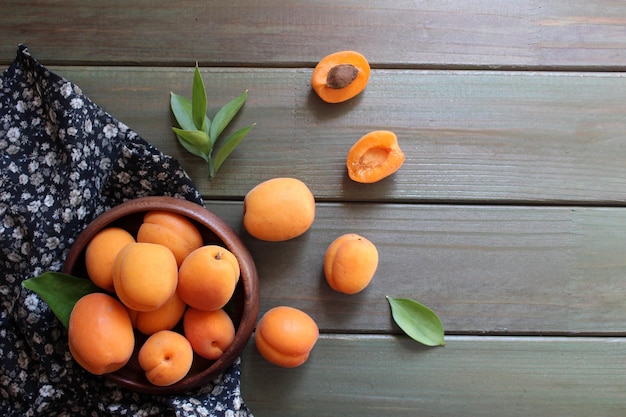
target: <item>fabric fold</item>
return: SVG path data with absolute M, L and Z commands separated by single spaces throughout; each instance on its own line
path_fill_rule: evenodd
M 0 235 L 1 273 L 0 278 L 1 309 L 0 318 L 0 396 L 4 415 L 105 416 L 149 416 L 153 415 L 200 416 L 252 416 L 240 396 L 240 360 L 216 380 L 194 392 L 170 396 L 156 396 L 131 392 L 101 377 L 90 375 L 73 361 L 67 348 L 67 332 L 42 300 L 21 286 L 21 281 L 48 271 L 59 271 L 74 240 L 90 221 L 110 208 L 130 199 L 152 195 L 172 196 L 203 204 L 201 196 L 192 181 L 175 159 L 163 153 L 84 95 L 78 86 L 48 70 L 34 59 L 24 45 L 19 45 L 15 61 L 4 71 L 0 80 Z

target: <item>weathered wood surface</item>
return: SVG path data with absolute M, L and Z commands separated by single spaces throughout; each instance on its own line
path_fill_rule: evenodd
M 448 333 L 549 334 L 587 334 L 626 335 L 626 297 L 626 258 L 623 253 L 626 246 L 626 208 L 565 208 L 545 207 L 349 204 L 318 204 L 316 222 L 307 234 L 288 243 L 261 242 L 247 235 L 241 226 L 242 205 L 238 203 L 209 201 L 207 207 L 225 219 L 243 237 L 257 264 L 261 283 L 261 312 L 280 304 L 293 305 L 311 313 L 323 330 L 333 333 L 388 333 L 398 331 L 391 320 L 385 295 L 411 297 L 438 311 Z M 380 261 L 376 277 L 364 292 L 348 296 L 331 291 L 323 279 L 322 260 L 327 247 L 338 235 L 350 232 L 363 234 L 379 247 Z
M 335 106 L 324 105 L 310 90 L 311 69 L 248 69 L 224 68 L 203 70 L 212 116 L 220 105 L 249 89 L 249 100 L 234 123 L 237 127 L 257 123 L 248 137 L 223 166 L 221 173 L 210 184 L 200 160 L 184 151 L 171 132 L 173 121 L 169 107 L 169 91 L 190 96 L 192 69 L 168 68 L 52 67 L 56 72 L 78 83 L 89 96 L 144 137 L 181 161 L 206 196 L 212 198 L 238 199 L 261 180 L 278 176 L 295 176 L 309 184 L 318 199 L 346 201 L 491 202 L 622 204 L 626 201 L 626 178 L 623 174 L 626 149 L 623 133 L 626 129 L 626 79 L 623 73 L 499 72 L 379 70 L 375 71 L 365 92 L 353 101 Z M 407 157 L 406 165 L 393 177 L 380 183 L 366 186 L 352 183 L 346 175 L 345 158 L 349 147 L 363 134 L 376 129 L 394 130 Z
M 421 347 L 406 338 L 387 336 L 332 335 L 321 337 L 308 363 L 296 371 L 278 368 L 264 362 L 252 346 L 247 347 L 242 358 L 242 394 L 246 402 L 260 416 L 309 417 L 364 416 L 434 416 L 447 417 L 470 416 L 474 417 L 583 416 L 622 417 L 626 411 L 624 365 L 625 344 L 623 338 L 573 338 L 449 337 L 446 347 L 433 349 Z
M 208 206 L 242 234 L 257 262 L 261 278 L 262 312 L 279 303 L 302 307 L 318 321 L 323 334 L 310 359 L 302 368 L 286 370 L 270 365 L 259 356 L 251 342 L 243 354 L 242 395 L 256 416 L 560 416 L 623 416 L 626 411 L 625 315 L 626 237 L 626 137 L 626 3 L 615 0 L 508 1 L 504 0 L 446 1 L 206 1 L 7 1 L 0 16 L 0 63 L 11 63 L 18 43 L 25 43 L 39 61 L 80 86 L 90 98 L 166 153 L 178 158 L 201 190 Z M 235 125 L 257 123 L 249 136 L 210 183 L 201 160 L 184 152 L 170 131 L 169 91 L 190 95 L 192 65 L 199 61 L 209 93 L 210 112 L 247 88 L 250 96 Z M 316 221 L 310 232 L 294 241 L 271 244 L 250 238 L 241 228 L 242 198 L 259 181 L 276 176 L 296 176 L 309 184 L 319 202 Z M 346 231 L 364 233 L 380 246 L 380 270 L 368 290 L 353 297 L 331 292 L 321 277 L 321 258 L 328 243 Z M 325 54 L 343 49 L 357 49 L 368 57 L 374 69 L 366 92 L 348 103 L 328 107 L 310 92 L 309 80 L 313 65 Z M 380 128 L 395 130 L 408 160 L 397 175 L 366 187 L 347 180 L 344 163 L 347 150 L 363 133 Z M 405 339 L 392 322 L 384 295 L 413 297 L 436 310 L 447 329 L 447 347 L 429 349 Z
M 558 67 L 584 69 L 604 68 L 621 69 L 626 66 L 626 11 L 620 0 L 564 0 L 547 2 L 539 0 L 511 1 L 503 0 L 442 1 L 380 0 L 306 0 L 297 2 L 266 0 L 197 1 L 155 2 L 151 0 L 91 2 L 81 0 L 57 1 L 35 1 L 5 0 L 0 18 L 3 35 L 0 56 L 6 62 L 18 42 L 41 47 L 37 56 L 49 62 L 178 65 L 198 61 L 205 65 L 282 66 L 310 66 L 330 51 L 352 48 L 361 51 L 377 66 L 469 68 Z

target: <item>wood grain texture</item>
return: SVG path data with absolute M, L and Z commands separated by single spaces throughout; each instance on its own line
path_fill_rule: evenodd
M 626 297 L 626 259 L 622 253 L 626 243 L 626 208 L 569 208 L 543 207 L 352 204 L 318 204 L 315 222 L 307 234 L 288 242 L 278 243 L 263 242 L 249 236 L 241 226 L 242 208 L 241 203 L 208 201 L 206 206 L 228 222 L 243 238 L 257 264 L 261 291 L 261 313 L 277 305 L 293 305 L 310 313 L 324 332 L 361 333 L 391 333 L 400 331 L 392 322 L 385 295 L 413 298 L 432 308 L 440 317 L 448 333 L 501 334 L 590 334 L 625 335 Z M 378 246 L 380 260 L 376 275 L 369 287 L 361 293 L 349 296 L 332 291 L 323 279 L 322 264 L 326 248 L 338 235 L 349 232 L 360 233 Z
M 257 417 L 273 416 L 296 417 L 372 416 L 493 417 L 505 415 L 512 417 L 543 416 L 587 416 L 621 417 L 626 409 L 623 393 L 626 386 L 626 370 L 623 359 L 626 349 L 626 340 L 617 338 L 565 338 L 449 337 L 445 347 L 427 349 L 404 337 L 374 336 L 325 335 L 316 344 L 308 361 L 301 368 L 289 369 L 278 368 L 264 361 L 250 343 L 242 357 L 242 395 Z
M 173 91 L 190 97 L 192 68 L 171 68 L 53 67 L 56 72 L 79 84 L 88 96 L 162 150 L 180 160 L 205 196 L 217 199 L 239 199 L 259 181 L 278 176 L 295 176 L 308 183 L 319 200 L 464 202 L 623 205 L 626 200 L 623 166 L 626 155 L 626 117 L 626 78 L 623 73 L 504 72 L 375 70 L 366 91 L 354 100 L 338 105 L 323 104 L 310 90 L 310 69 L 253 69 L 221 68 L 203 69 L 212 117 L 219 107 L 248 88 L 250 97 L 232 127 L 257 123 L 246 140 L 232 155 L 212 182 L 208 181 L 206 168 L 200 159 L 188 154 L 177 142 L 171 131 L 174 122 L 169 109 L 169 92 Z M 397 174 L 379 183 L 365 186 L 348 180 L 345 165 L 347 150 L 363 134 L 375 129 L 388 129 L 396 132 L 408 160 Z
M 510 1 L 504 0 L 441 1 L 347 0 L 341 2 L 309 0 L 295 2 L 267 0 L 251 2 L 243 0 L 201 2 L 188 0 L 156 3 L 150 0 L 94 2 L 41 0 L 27 2 L 11 0 L 4 2 L 0 22 L 0 61 L 7 62 L 14 56 L 13 49 L 18 43 L 27 43 L 46 63 L 180 65 L 196 60 L 206 65 L 285 66 L 311 66 L 323 56 L 336 50 L 355 49 L 365 54 L 377 67 L 550 68 L 622 68 L 626 65 L 625 6 L 620 0 L 560 0 L 547 3 L 539 0 Z

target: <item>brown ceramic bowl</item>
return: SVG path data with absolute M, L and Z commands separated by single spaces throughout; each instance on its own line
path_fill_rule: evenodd
M 139 347 L 146 337 L 138 333 L 135 351 L 129 363 L 120 370 L 104 376 L 122 386 L 138 392 L 154 394 L 171 394 L 191 390 L 207 384 L 231 365 L 238 357 L 250 338 L 256 323 L 259 307 L 259 295 L 257 271 L 251 255 L 238 236 L 224 221 L 208 210 L 196 203 L 172 197 L 143 197 L 123 203 L 107 211 L 92 221 L 78 237 L 71 248 L 63 268 L 63 272 L 80 277 L 87 277 L 84 257 L 86 245 L 99 231 L 108 226 L 122 227 L 135 236 L 146 212 L 153 210 L 162 210 L 184 215 L 196 225 L 204 238 L 205 244 L 219 244 L 231 251 L 239 261 L 241 272 L 239 283 L 231 300 L 225 308 L 233 320 L 236 328 L 235 338 L 231 346 L 215 361 L 206 360 L 196 355 L 191 370 L 185 378 L 177 383 L 166 387 L 161 387 L 151 384 L 138 364 L 137 355 Z

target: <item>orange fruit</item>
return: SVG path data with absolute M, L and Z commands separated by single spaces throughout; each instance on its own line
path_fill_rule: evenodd
M 200 356 L 210 360 L 217 360 L 223 353 L 232 343 L 235 337 L 235 327 L 229 315 L 222 309 L 211 311 L 205 311 L 193 308 L 188 308 L 184 315 L 183 324 L 185 337 L 189 340 L 194 351 Z
M 217 245 L 206 245 L 195 250 L 185 258 L 178 271 L 178 293 L 185 303 L 192 307 L 206 311 L 217 310 L 223 308 L 232 296 L 239 278 L 239 266 L 235 267 L 233 261 L 234 255 L 224 247 Z
M 125 307 L 117 300 L 111 296 L 103 293 L 91 293 L 80 298 L 76 303 L 71 312 L 68 328 L 68 340 L 70 353 L 77 363 L 92 374 L 100 375 L 116 371 L 126 365 L 132 355 L 135 343 L 135 338 L 130 319 Z
M 361 54 L 355 51 L 346 50 L 333 53 L 322 58 L 314 69 L 311 79 L 311 84 L 312 88 L 323 101 L 330 103 L 337 103 L 346 101 L 354 97 L 364 90 L 369 79 L 370 73 L 370 65 L 366 58 Z
M 162 330 L 151 335 L 144 343 L 141 347 L 138 354 L 138 359 L 140 367 L 145 371 L 146 378 L 153 384 L 159 386 L 169 386 L 183 379 L 188 373 L 191 368 L 193 361 L 193 350 L 188 340 L 182 334 L 169 330 Z
M 116 257 L 113 268 L 114 289 L 119 299 L 130 309 L 140 311 L 149 311 L 158 309 L 173 295 L 176 290 L 178 278 L 178 273 L 176 259 L 170 250 L 164 246 L 159 244 L 137 242 L 125 246 Z
M 147 311 L 142 311 L 128 310 L 134 327 L 140 332 L 145 335 L 150 335 L 161 330 L 168 330 L 174 328 L 183 316 L 187 305 L 180 297 L 176 291 L 162 306 L 155 310 Z
M 331 243 L 327 249 L 324 259 L 324 271 L 325 277 L 329 285 L 336 291 L 348 294 L 358 293 L 367 287 L 371 281 L 376 271 L 378 263 L 378 252 L 376 246 L 370 241 L 364 237 L 353 233 L 349 233 L 341 236 Z
M 279 306 L 271 309 L 265 313 L 259 322 L 255 334 L 255 343 L 258 351 L 265 359 L 274 364 L 282 367 L 291 368 L 302 365 L 308 358 L 319 336 L 319 329 L 314 320 L 306 313 L 296 308 L 285 306 Z
M 346 160 L 346 164 L 349 176 L 352 180 L 362 183 L 373 183 L 381 180 L 396 172 L 403 164 L 405 159 L 405 155 L 399 146 L 396 135 L 390 131 L 380 130 L 371 132 L 363 136 L 350 148 Z
M 249 234 L 259 239 L 267 241 L 285 241 L 304 234 L 312 225 L 315 215 L 315 199 L 308 186 L 296 178 L 275 178 L 260 183 L 248 192 L 244 198 L 243 217 L 243 225 Z
M 99 287 L 113 293 L 114 289 L 112 274 L 113 265 L 115 258 L 121 249 L 130 243 L 134 243 L 136 239 L 127 231 L 118 227 L 109 227 L 102 230 L 95 235 L 87 245 L 85 253 L 85 261 L 87 273 L 92 282 Z
M 174 255 L 179 266 L 187 255 L 203 245 L 203 239 L 199 231 L 189 219 L 176 213 L 161 211 L 152 211 L 145 214 L 143 221 L 137 233 L 137 242 L 143 242 L 160 244 L 170 249 Z

